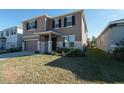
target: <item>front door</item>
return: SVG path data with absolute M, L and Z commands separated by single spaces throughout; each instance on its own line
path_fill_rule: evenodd
M 57 47 L 57 37 L 52 37 L 52 50 L 55 51 Z

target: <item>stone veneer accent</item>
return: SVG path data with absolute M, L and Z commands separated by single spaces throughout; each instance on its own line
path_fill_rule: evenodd
M 63 42 L 57 42 L 57 48 L 62 48 L 63 46 Z
M 41 53 L 43 53 L 47 51 L 49 52 L 52 51 L 52 47 L 51 46 L 52 42 L 50 41 L 46 42 L 40 42 L 40 48 L 39 49 Z M 82 41 L 75 41 L 74 46 L 74 48 L 77 48 L 83 50 L 83 45 Z M 63 48 L 63 42 L 57 42 L 57 48 Z M 67 48 L 69 48 L 69 43 L 67 43 Z M 46 44 L 47 44 L 47 45 L 46 46 Z M 47 46 L 48 46 L 48 47 L 47 48 Z
M 74 45 L 76 49 L 77 48 L 83 50 L 83 45 L 82 41 L 75 41 Z
M 77 48 L 83 50 L 83 45 L 82 41 L 75 41 L 74 44 L 74 48 Z M 57 46 L 58 48 L 62 48 L 63 46 L 63 42 L 57 42 Z M 69 47 L 69 43 L 67 41 L 66 46 L 68 49 Z
M 25 49 L 25 42 L 22 42 L 22 51 L 26 50 Z
M 48 52 L 51 53 L 52 51 L 52 41 L 48 41 Z
M 40 52 L 43 53 L 44 53 L 46 49 L 45 46 L 46 42 L 40 42 Z
M 40 51 L 40 41 L 37 41 L 37 51 Z

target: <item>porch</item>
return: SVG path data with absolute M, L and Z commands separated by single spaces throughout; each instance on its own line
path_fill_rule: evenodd
M 56 51 L 57 49 L 57 44 L 58 38 L 62 35 L 56 32 L 51 31 L 47 31 L 45 32 L 39 32 L 34 34 L 38 34 L 39 35 L 39 39 L 37 43 L 37 50 L 43 53 L 45 52 L 50 53 L 53 51 Z
M 5 50 L 6 48 L 6 38 L 4 37 L 0 37 L 0 50 Z

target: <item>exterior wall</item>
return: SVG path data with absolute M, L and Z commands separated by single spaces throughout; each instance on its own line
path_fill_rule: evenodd
M 46 20 L 46 31 L 48 31 L 52 30 L 52 20 L 54 19 L 50 18 L 46 18 L 47 22 Z
M 9 49 L 13 47 L 13 48 L 17 48 L 17 35 L 12 35 L 14 36 L 7 36 L 6 39 L 7 37 L 6 42 L 6 49 Z
M 112 33 L 112 29 L 111 28 L 107 28 L 109 29 L 105 29 L 107 30 L 98 38 L 96 42 L 96 46 L 100 49 L 105 51 L 109 51 L 108 50 L 111 44 L 112 36 L 111 38 Z
M 23 32 L 22 28 L 17 28 L 17 47 L 22 47 L 22 36 Z
M 80 12 L 75 14 L 71 14 L 69 15 L 75 16 L 75 25 L 74 25 L 71 27 L 64 27 L 64 19 L 66 16 L 70 16 L 68 15 L 64 16 L 60 16 L 53 19 L 59 18 L 60 20 L 61 18 L 61 28 L 57 29 L 51 29 L 54 31 L 59 33 L 63 35 L 75 35 L 75 40 L 78 41 L 82 41 L 82 33 L 81 24 L 81 20 L 82 12 Z M 63 41 L 60 39 L 62 38 L 58 39 L 61 40 L 59 42 Z
M 57 46 L 58 48 L 62 48 L 63 46 L 63 42 L 57 42 Z
M 40 17 L 28 20 L 23 22 L 23 36 L 27 36 L 34 35 L 34 33 L 41 32 L 41 31 L 45 31 L 46 28 L 45 21 L 46 16 L 42 16 Z M 37 29 L 29 30 L 27 30 L 27 23 L 31 21 L 32 20 L 37 20 Z
M 107 50 L 109 50 L 111 45 L 115 45 L 116 43 L 117 42 L 118 42 L 124 38 L 124 29 L 123 31 L 124 27 L 124 26 L 118 26 L 120 27 L 116 27 L 108 28 L 106 32 L 105 30 L 105 34 L 104 32 L 97 40 L 96 43 L 97 47 L 107 52 L 109 51 Z
M 22 34 L 18 34 L 17 37 L 17 47 L 22 47 Z
M 81 50 L 83 50 L 83 46 L 82 48 L 83 44 L 82 46 L 82 41 L 76 41 L 74 44 L 75 48 L 77 48 Z
M 85 44 L 87 47 L 88 34 L 87 28 L 85 20 L 85 17 L 83 13 L 81 17 L 82 21 L 81 24 L 82 22 L 82 44 Z

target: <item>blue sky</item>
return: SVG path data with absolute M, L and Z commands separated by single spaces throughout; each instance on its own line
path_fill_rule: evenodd
M 50 15 L 51 16 L 55 16 L 67 13 L 74 11 L 75 11 L 74 9 L 68 10 L 70 9 L 54 10 L 56 9 L 48 10 L 43 9 L 31 10 L 32 9 L 28 10 L 20 10 L 22 9 L 18 10 L 4 10 L 0 9 L 0 30 L 2 30 L 8 27 L 14 26 L 18 26 L 22 24 L 20 23 L 25 20 L 26 19 L 27 19 L 41 15 L 46 14 Z M 110 21 L 116 20 L 119 19 L 124 18 L 124 10 L 107 10 L 95 9 L 97 10 L 93 9 L 86 9 L 85 12 L 86 19 L 88 30 L 88 36 L 90 37 L 95 36 L 97 37 Z

